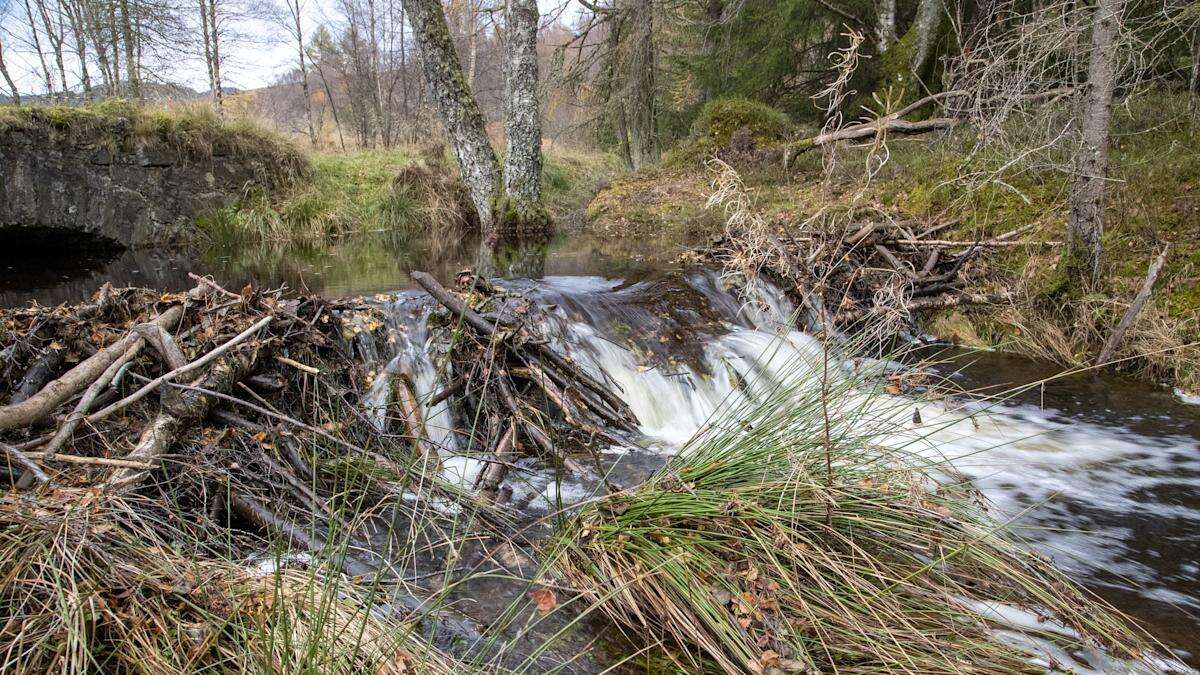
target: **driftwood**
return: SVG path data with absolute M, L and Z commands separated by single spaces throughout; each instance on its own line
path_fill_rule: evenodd
M 1128 330 L 1145 305 L 1151 294 L 1158 276 L 1165 263 L 1171 245 L 1167 244 L 1163 248 L 1148 270 L 1142 285 L 1138 292 L 1116 327 L 1106 342 L 1095 362 L 1095 366 L 1101 366 L 1110 362 Z

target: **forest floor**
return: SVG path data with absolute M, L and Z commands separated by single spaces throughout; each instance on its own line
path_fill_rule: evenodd
M 927 330 L 970 347 L 998 347 L 1072 366 L 1090 365 L 1145 278 L 1148 268 L 1166 243 L 1172 244 L 1153 294 L 1116 355 L 1125 371 L 1195 392 L 1200 386 L 1200 201 L 1200 121 L 1172 99 L 1129 101 L 1116 114 L 1101 283 L 1086 291 L 1057 271 L 1063 246 L 1006 247 L 977 259 L 974 280 L 981 287 L 1010 289 L 1018 298 L 1012 303 L 935 311 L 924 317 Z M 833 169 L 827 173 L 819 153 L 802 154 L 785 173 L 777 152 L 730 158 L 752 199 L 754 211 L 780 231 L 792 231 L 819 213 L 879 208 L 892 218 L 945 226 L 937 236 L 960 241 L 984 239 L 1030 225 L 1022 240 L 1052 241 L 1065 239 L 1069 175 L 1053 168 L 1010 171 L 986 184 L 965 187 L 962 179 L 971 169 L 972 135 L 959 133 L 888 140 L 886 164 L 868 180 L 863 176 L 870 147 L 840 147 Z M 715 174 L 685 146 L 697 143 L 694 135 L 655 166 L 620 178 L 599 193 L 588 209 L 590 227 L 617 237 L 662 237 L 688 246 L 722 231 L 726 217 L 720 208 L 706 208 Z

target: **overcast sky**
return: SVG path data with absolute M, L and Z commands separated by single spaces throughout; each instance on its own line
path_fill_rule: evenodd
M 254 37 L 254 44 L 232 46 L 224 53 L 222 79 L 225 86 L 247 90 L 272 84 L 279 76 L 296 67 L 296 51 L 282 27 L 261 23 L 246 23 L 243 29 Z M 20 0 L 0 0 L 0 38 L 3 42 L 5 58 L 11 73 L 22 93 L 44 93 L 45 88 L 36 54 L 26 46 L 25 10 Z M 173 81 L 203 92 L 209 88 L 201 54 L 185 53 L 192 50 L 187 45 L 182 53 L 173 56 L 160 73 L 150 73 L 152 79 Z M 307 0 L 305 28 L 306 38 L 321 24 L 336 25 L 332 9 L 334 0 Z M 573 0 L 537 0 L 545 18 L 559 15 L 565 1 L 567 13 L 579 11 Z M 78 70 L 68 63 L 68 77 Z M 1 79 L 0 92 L 8 93 Z M 264 2 L 280 2 L 280 0 L 254 0 Z M 99 77 L 93 73 L 93 82 Z

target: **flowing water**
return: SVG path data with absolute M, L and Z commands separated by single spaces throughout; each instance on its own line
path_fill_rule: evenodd
M 896 441 L 951 461 L 955 469 L 971 478 L 992 503 L 993 511 L 1085 584 L 1138 619 L 1189 664 L 1200 665 L 1200 485 L 1200 408 L 1183 404 L 1164 388 L 1114 379 L 1079 376 L 1055 379 L 999 401 L 987 396 L 1040 380 L 1056 372 L 1050 365 L 1002 354 L 949 352 L 939 354 L 940 369 L 961 388 L 982 395 L 896 406 L 904 418 L 897 423 Z M 742 400 L 746 383 L 792 381 L 820 374 L 821 347 L 810 335 L 790 329 L 794 308 L 775 288 L 760 288 L 750 303 L 723 289 L 720 279 L 710 272 L 696 271 L 633 281 L 599 276 L 557 276 L 504 282 L 505 287 L 554 306 L 552 324 L 545 329 L 560 349 L 618 388 L 640 421 L 646 449 L 608 448 L 603 464 L 611 479 L 626 485 L 641 480 L 723 408 Z M 529 461 L 514 488 L 513 501 L 530 514 L 547 513 L 597 493 L 597 480 L 558 475 Z M 421 395 L 437 390 L 432 364 L 421 348 L 428 303 L 419 293 L 407 292 L 388 303 L 396 325 L 406 337 L 397 359 L 412 362 Z M 451 457 L 443 471 L 450 480 L 471 481 L 481 466 L 475 458 Z M 433 427 L 447 420 L 445 409 L 427 411 Z M 442 430 L 432 432 L 454 455 L 454 439 Z M 921 422 L 909 420 L 915 409 Z
M 1114 378 L 1081 375 L 1054 379 L 998 401 L 985 395 L 903 406 L 905 420 L 915 409 L 921 421 L 897 421 L 897 437 L 920 438 L 925 450 L 945 457 L 985 493 L 1000 518 L 1012 518 L 1014 527 L 1086 585 L 1138 619 L 1191 666 L 1200 664 L 1200 407 L 1183 403 L 1166 388 Z M 712 272 L 663 270 L 662 256 L 607 256 L 601 243 L 553 247 L 539 270 L 546 276 L 502 282 L 510 289 L 555 306 L 547 332 L 559 347 L 600 377 L 615 384 L 640 420 L 645 449 L 609 448 L 603 455 L 602 467 L 617 484 L 635 484 L 659 466 L 717 412 L 743 396 L 746 383 L 790 380 L 814 373 L 822 350 L 812 337 L 791 328 L 794 308 L 776 288 L 758 287 L 751 302 L 729 292 Z M 430 253 L 410 250 L 365 277 L 346 270 L 348 253 L 252 264 L 243 257 L 220 259 L 152 253 L 132 254 L 66 272 L 27 263 L 20 274 L 6 274 L 0 284 L 0 303 L 77 301 L 106 279 L 169 288 L 185 287 L 187 270 L 211 272 L 227 284 L 286 282 L 331 293 L 395 291 L 409 286 L 406 271 L 414 266 L 432 268 L 444 277 L 467 261 L 466 252 L 453 252 L 438 264 Z M 376 297 L 388 311 L 397 346 L 394 353 L 377 355 L 379 369 L 404 369 L 424 396 L 440 389 L 434 364 L 426 349 L 429 303 L 419 292 L 401 291 Z M 1004 354 L 943 352 L 941 370 L 963 390 L 995 394 L 1053 375 L 1054 366 Z M 598 491 L 595 478 L 560 477 L 532 460 L 523 459 L 511 500 L 531 516 L 549 513 Z M 433 441 L 443 448 L 445 477 L 469 484 L 481 467 L 477 459 L 462 456 L 445 404 L 424 412 Z M 342 273 L 345 283 L 323 283 Z

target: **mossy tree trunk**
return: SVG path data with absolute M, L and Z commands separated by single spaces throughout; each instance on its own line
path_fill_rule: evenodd
M 445 14 L 439 0 L 409 0 L 406 4 L 429 92 L 457 156 L 463 181 L 468 189 L 486 239 L 494 242 L 501 233 L 548 230 L 549 221 L 541 201 L 541 129 L 537 90 L 538 77 L 536 43 L 539 14 L 536 0 L 507 0 L 505 6 L 506 57 L 505 62 L 505 123 L 507 150 L 503 174 L 486 132 L 486 122 L 468 84 L 451 38 Z
M 539 14 L 536 0 L 507 0 L 505 7 L 507 50 L 505 68 L 505 111 L 506 153 L 504 172 L 504 198 L 507 206 L 502 215 L 502 227 L 525 230 L 529 228 L 542 229 L 546 219 L 541 199 L 541 127 L 537 94 L 538 74 L 536 43 Z
M 495 227 L 494 209 L 501 184 L 500 166 L 487 136 L 485 120 L 467 84 L 452 41 L 440 0 L 407 0 L 406 6 L 429 93 L 457 157 L 461 173 L 484 231 L 489 234 Z
M 629 15 L 629 22 L 633 29 L 629 43 L 625 48 L 626 63 L 624 69 L 625 75 L 628 79 L 628 95 L 625 99 L 629 150 L 632 166 L 636 170 L 657 160 L 659 156 L 656 122 L 657 118 L 655 102 L 656 64 L 654 45 L 654 0 L 637 0 L 629 2 L 624 9 Z
M 1099 0 L 1094 10 L 1087 82 L 1083 88 L 1079 122 L 1082 136 L 1074 161 L 1074 178 L 1071 189 L 1068 228 L 1067 271 L 1084 273 L 1094 285 L 1099 279 L 1104 223 L 1104 206 L 1109 154 L 1109 131 L 1113 95 L 1116 83 L 1116 43 L 1125 0 Z

